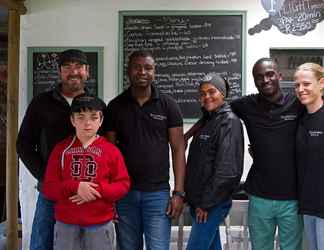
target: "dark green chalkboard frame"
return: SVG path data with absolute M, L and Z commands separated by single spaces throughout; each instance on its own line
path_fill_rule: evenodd
M 93 52 L 97 54 L 97 87 L 97 92 L 99 97 L 103 99 L 103 52 L 104 48 L 102 47 L 68 47 L 62 46 L 64 47 L 28 47 L 27 50 L 27 65 L 28 69 L 27 74 L 28 83 L 27 96 L 29 102 L 33 97 L 33 63 L 33 57 L 34 53 L 45 52 L 61 52 L 67 49 L 79 49 L 85 52 Z
M 205 16 L 240 16 L 242 21 L 241 26 L 241 63 L 242 61 L 241 70 L 241 85 L 242 95 L 246 94 L 246 83 L 245 85 L 246 77 L 246 15 L 246 11 L 208 11 L 204 10 L 190 11 L 182 11 L 164 10 L 160 11 L 154 10 L 146 10 L 144 11 L 119 11 L 119 28 L 118 69 L 118 93 L 121 93 L 123 91 L 124 81 L 124 29 L 123 31 L 124 23 L 124 17 L 131 16 L 131 17 L 142 16 Z M 184 117 L 185 123 L 192 123 L 196 121 L 200 117 Z

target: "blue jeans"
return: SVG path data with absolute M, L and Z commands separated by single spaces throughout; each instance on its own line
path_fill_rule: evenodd
M 279 244 L 281 250 L 302 250 L 303 223 L 302 218 L 298 213 L 297 201 L 291 200 L 272 200 L 250 195 L 249 201 L 248 219 L 250 238 L 251 238 L 252 250 L 274 250 L 274 243 L 276 228 L 278 227 Z
M 307 215 L 304 215 L 304 222 L 305 232 L 307 237 L 307 241 L 309 250 L 324 250 L 324 219 L 319 217 Z
M 196 223 L 196 215 L 194 210 L 192 207 L 190 210 L 192 218 L 192 226 L 186 250 L 222 250 L 219 231 L 219 225 L 223 222 L 229 211 L 231 207 L 231 201 L 227 201 L 208 209 L 208 215 L 206 223 Z
M 116 223 L 116 234 L 118 249 L 123 250 L 139 250 L 143 249 L 143 233 L 145 238 L 146 250 L 168 250 L 170 244 L 171 222 L 170 218 L 166 215 L 166 211 L 169 201 L 169 190 L 153 192 L 144 192 L 133 190 L 131 190 L 126 196 L 117 203 L 118 223 Z
M 32 229 L 30 245 L 30 250 L 53 250 L 54 227 L 55 223 L 54 212 L 54 202 L 48 200 L 44 197 L 42 193 L 39 193 L 38 199 L 36 204 L 36 208 L 33 222 Z

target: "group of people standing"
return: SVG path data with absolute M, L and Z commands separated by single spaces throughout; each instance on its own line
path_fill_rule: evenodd
M 232 196 L 239 184 L 243 170 L 244 144 L 241 120 L 245 123 L 250 142 L 253 164 L 244 185 L 249 197 L 248 221 L 252 250 L 273 250 L 275 232 L 278 227 L 280 250 L 302 250 L 302 237 L 304 224 L 310 250 L 324 250 L 324 202 L 321 163 L 324 158 L 324 129 L 323 104 L 324 72 L 321 66 L 311 63 L 302 64 L 294 74 L 296 95 L 282 93 L 280 86 L 281 74 L 275 61 L 269 58 L 263 58 L 257 61 L 253 67 L 254 82 L 259 93 L 236 99 L 230 103 L 226 101 L 230 88 L 228 81 L 217 74 L 211 73 L 201 80 L 198 90 L 203 116 L 184 136 L 181 111 L 175 101 L 155 88 L 155 63 L 152 54 L 146 51 L 135 51 L 129 57 L 127 70 L 130 87 L 106 105 L 102 100 L 89 94 L 85 84 L 89 74 L 89 65 L 85 54 L 79 50 L 65 50 L 60 56 L 59 67 L 60 81 L 54 89 L 34 97 L 27 109 L 17 138 L 17 153 L 30 172 L 38 181 L 39 196 L 37 201 L 30 246 L 30 250 L 72 249 L 89 249 L 93 250 L 114 249 L 114 225 L 116 231 L 117 247 L 121 250 L 141 250 L 145 244 L 146 249 L 157 250 L 170 249 L 171 220 L 181 214 L 185 202 L 189 204 L 192 217 L 192 228 L 187 246 L 189 250 L 222 249 L 218 227 L 230 210 Z M 169 147 L 170 145 L 174 177 L 174 186 L 170 197 L 169 174 Z M 185 144 L 192 137 L 186 164 L 185 158 Z

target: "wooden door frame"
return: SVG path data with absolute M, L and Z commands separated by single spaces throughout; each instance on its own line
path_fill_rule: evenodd
M 15 148 L 18 128 L 18 114 L 19 82 L 19 69 L 20 19 L 20 15 L 27 13 L 24 4 L 24 0 L 0 0 L 0 6 L 8 9 L 8 67 L 7 90 L 7 105 L 6 109 L 7 113 L 6 146 L 6 209 L 7 220 L 6 227 L 7 242 L 6 249 L 18 249 L 18 171 L 18 160 Z

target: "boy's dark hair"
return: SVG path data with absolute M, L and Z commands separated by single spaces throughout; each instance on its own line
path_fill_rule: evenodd
M 99 98 L 95 96 L 87 94 L 83 94 L 76 96 L 73 100 L 71 106 L 71 114 L 80 112 L 84 110 L 91 110 L 98 111 L 102 111 L 106 108 L 106 104 Z
M 151 51 L 145 50 L 138 50 L 140 51 L 135 51 L 131 53 L 128 59 L 128 67 L 129 67 L 134 59 L 140 57 L 150 57 L 154 59 L 153 54 Z

